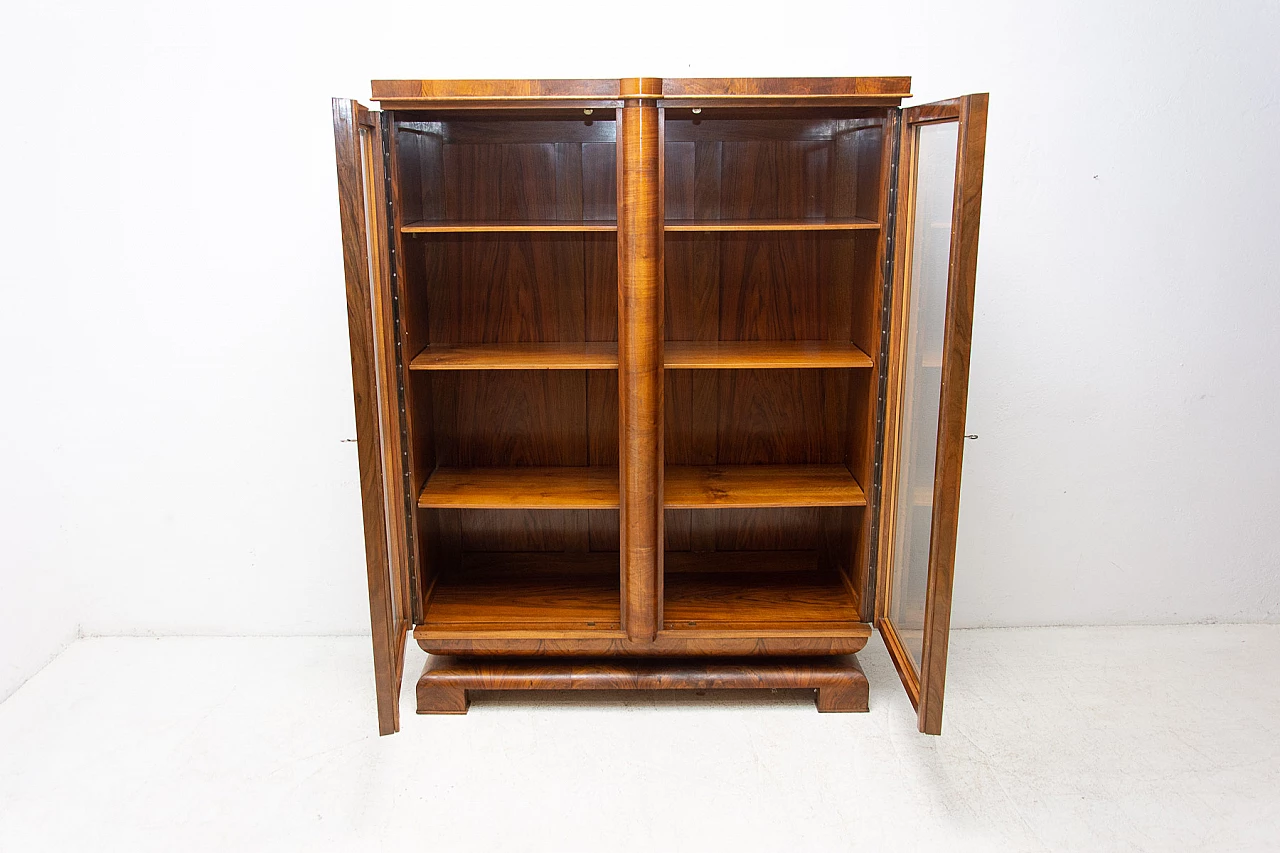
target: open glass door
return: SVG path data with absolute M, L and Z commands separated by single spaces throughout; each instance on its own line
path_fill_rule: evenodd
M 400 511 L 404 499 L 396 490 L 401 481 L 401 440 L 391 294 L 383 155 L 381 132 L 375 115 L 354 100 L 333 99 L 333 112 L 362 505 L 373 642 L 379 728 L 381 735 L 399 731 L 398 710 L 406 634 L 410 627 L 406 519 Z
M 939 734 L 941 727 L 965 422 L 977 248 L 986 130 L 987 94 L 978 94 L 903 110 L 899 153 L 892 320 L 890 336 L 879 554 L 877 624 L 918 715 L 920 732 Z

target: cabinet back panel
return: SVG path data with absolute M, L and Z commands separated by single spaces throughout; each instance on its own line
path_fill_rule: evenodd
M 421 509 L 420 528 L 428 530 L 435 548 L 437 570 L 458 570 L 467 554 L 482 553 L 560 553 L 619 552 L 618 511 L 612 510 L 497 510 Z
M 584 120 L 581 114 L 560 120 L 543 118 L 489 120 L 471 119 L 401 121 L 396 124 L 403 220 L 612 220 L 616 218 L 616 124 L 613 111 L 603 111 L 605 116 Z
M 666 218 L 671 219 L 712 219 L 862 217 L 878 221 L 885 114 L 864 118 L 705 119 L 674 110 L 666 116 L 664 141 Z
M 577 466 L 618 464 L 617 377 L 612 371 L 533 370 L 529 371 L 463 371 L 413 375 L 412 380 L 429 386 L 433 406 L 438 463 L 443 466 L 470 467 L 537 465 Z M 430 528 L 441 541 L 444 565 L 456 565 L 464 552 L 618 551 L 619 523 L 617 510 L 440 510 L 419 510 L 432 519 Z
M 409 262 L 419 264 L 409 275 L 412 299 L 426 299 L 430 343 L 445 344 L 520 342 L 610 341 L 617 339 L 617 242 L 612 234 L 569 234 L 515 233 L 511 234 L 439 234 L 409 240 L 419 245 L 405 255 Z
M 676 232 L 665 235 L 665 323 L 667 340 L 781 341 L 804 340 L 851 341 L 855 323 L 862 329 L 869 325 L 870 300 L 861 294 L 856 301 L 862 315 L 854 317 L 854 289 L 869 289 L 872 282 L 856 274 L 860 264 L 864 267 L 875 260 L 875 243 L 845 234 L 814 232 L 736 232 L 707 234 Z
M 617 341 L 617 237 L 610 233 L 513 233 L 403 235 L 405 275 L 401 312 L 408 358 L 432 344 Z M 448 220 L 612 220 L 616 218 L 616 121 L 612 109 L 587 121 L 578 110 L 556 114 L 396 114 L 397 188 L 401 222 Z M 416 490 L 436 466 L 616 465 L 618 460 L 618 387 L 616 371 L 536 371 L 411 372 L 408 397 L 416 440 L 413 460 Z M 417 510 L 433 569 L 461 567 L 465 553 L 618 551 L 619 527 L 617 511 L 553 510 Z
M 847 438 L 848 396 L 851 371 L 843 369 L 772 370 L 665 370 L 665 462 L 670 465 L 845 464 L 849 445 Z
M 613 463 L 617 458 L 617 375 L 605 370 L 588 382 L 588 370 L 489 370 L 469 371 L 416 372 L 410 381 L 430 384 L 435 429 L 436 464 L 447 467 L 578 466 Z
M 667 551 L 816 550 L 821 538 L 821 515 L 832 508 L 800 507 L 781 508 L 664 510 L 665 546 Z

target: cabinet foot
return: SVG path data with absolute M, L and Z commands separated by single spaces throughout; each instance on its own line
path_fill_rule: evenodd
M 839 712 L 866 712 L 868 708 L 868 683 L 864 675 L 858 679 L 851 679 L 847 684 L 818 687 L 815 699 L 817 710 L 824 713 Z M 858 674 L 862 675 L 860 669 Z
M 439 679 L 428 680 L 424 674 L 417 685 L 417 713 L 422 714 L 466 714 L 470 703 L 467 690 Z
M 868 708 L 868 683 L 854 654 L 828 657 L 692 659 L 634 658 L 586 659 L 429 656 L 417 686 L 418 714 L 465 714 L 468 708 L 470 690 L 531 690 L 816 689 L 816 707 L 821 712 L 865 712 Z

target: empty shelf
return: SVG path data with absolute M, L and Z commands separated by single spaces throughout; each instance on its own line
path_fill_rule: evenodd
M 664 362 L 667 369 L 800 368 L 865 368 L 873 366 L 870 356 L 851 343 L 819 341 L 667 341 L 664 346 L 665 351 Z
M 418 507 L 425 508 L 517 509 L 523 508 L 582 509 L 616 509 L 620 505 L 617 467 L 497 467 L 491 468 L 438 468 L 430 475 L 418 499 Z
M 664 582 L 663 630 L 672 633 L 739 632 L 782 635 L 870 636 L 869 625 L 860 621 L 858 602 L 838 574 L 813 568 L 805 570 L 795 565 L 798 558 L 812 567 L 818 562 L 814 552 L 725 552 L 728 556 L 741 558 L 744 562 L 755 566 L 774 559 L 780 564 L 778 571 L 695 571 L 676 568 L 696 566 L 701 559 L 720 555 L 666 553 L 667 571 Z
M 808 506 L 865 506 L 866 495 L 844 465 L 744 465 L 739 466 L 671 466 L 666 468 L 664 484 L 664 506 L 668 508 L 738 508 Z
M 431 345 L 421 351 L 410 363 L 410 368 L 414 370 L 561 369 L 616 369 L 618 365 L 617 343 L 613 342 L 573 343 L 504 343 L 453 345 Z
M 472 232 L 613 232 L 617 230 L 617 222 L 612 220 L 494 220 L 490 221 L 472 220 L 421 220 L 402 225 L 401 229 L 402 233 L 449 233 Z
M 422 623 L 413 631 L 416 639 L 519 636 L 523 634 L 546 636 L 548 631 L 563 636 L 595 636 L 620 633 L 620 589 L 618 553 L 519 552 L 515 553 L 465 553 L 460 567 L 443 571 L 431 590 Z
M 809 231 L 832 230 L 874 230 L 880 227 L 878 222 L 861 218 L 847 218 L 732 219 L 665 220 L 665 230 L 669 232 L 744 231 Z

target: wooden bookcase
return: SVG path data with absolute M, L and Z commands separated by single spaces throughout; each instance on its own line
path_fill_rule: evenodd
M 985 94 L 903 109 L 910 78 L 636 79 L 621 80 L 374 81 L 375 112 L 347 99 L 333 102 L 380 731 L 396 731 L 406 636 L 431 654 L 418 684 L 419 713 L 465 713 L 469 690 L 522 688 L 790 687 L 815 689 L 820 711 L 866 710 L 867 685 L 855 656 L 878 626 L 927 733 L 940 731 L 963 438 L 987 102 Z

